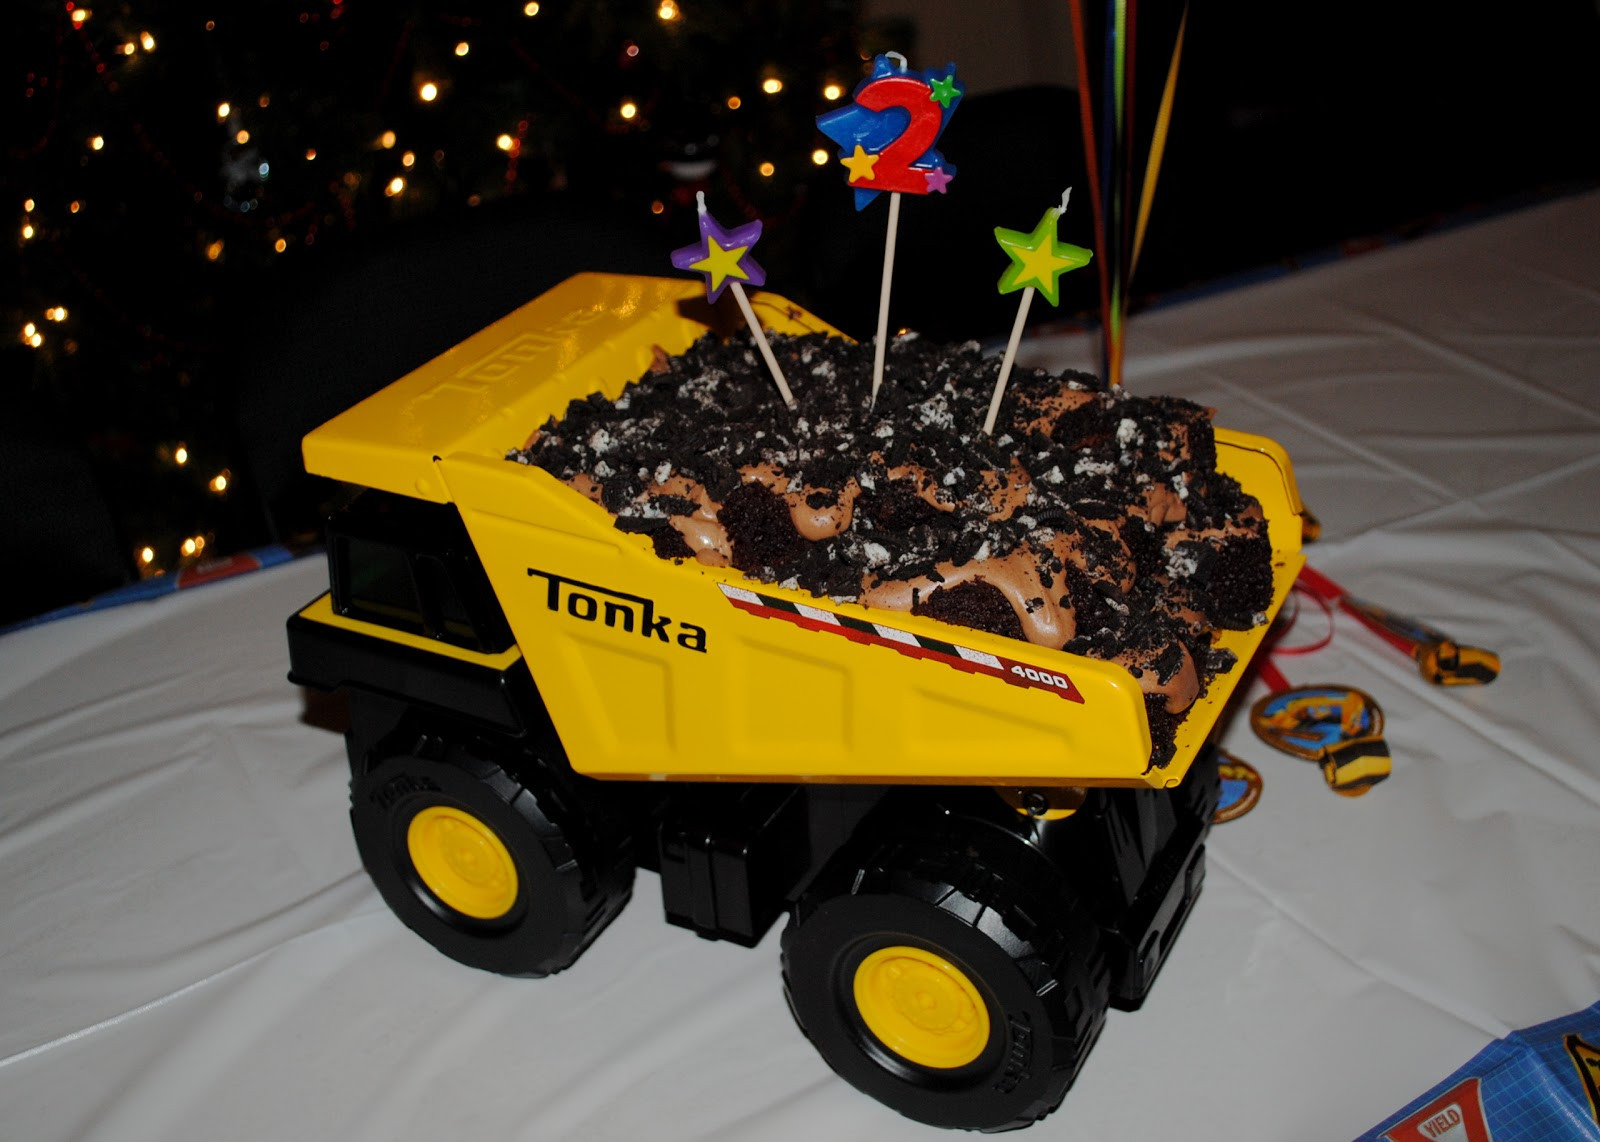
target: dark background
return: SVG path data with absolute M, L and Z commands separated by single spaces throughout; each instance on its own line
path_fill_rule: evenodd
M 520 4 L 234 0 L 215 9 L 176 0 L 106 6 L 27 0 L 12 7 L 3 182 L 16 234 L 0 295 L 9 332 L 0 353 L 0 625 L 156 574 L 268 544 L 314 544 L 329 489 L 299 471 L 303 432 L 572 273 L 592 269 L 671 275 L 667 252 L 693 240 L 696 189 L 726 225 L 760 217 L 769 286 L 859 337 L 875 326 L 885 209 L 882 201 L 857 214 L 837 164 L 813 165 L 825 82 L 853 89 L 872 53 L 898 49 L 919 68 L 918 39 L 946 39 L 908 17 L 874 18 L 856 2 L 684 1 L 662 14 L 660 1 L 546 0 L 531 17 Z M 1271 3 L 1202 4 L 1191 11 L 1168 149 L 1131 307 L 1260 268 L 1289 269 L 1322 250 L 1407 238 L 1463 218 L 1592 185 L 1600 178 L 1600 17 L 1592 0 L 1546 0 L 1489 14 L 1455 5 L 1318 6 Z M 939 339 L 1004 336 L 1016 307 L 993 288 L 1002 266 L 992 227 L 1030 228 L 1067 185 L 1076 187 L 1062 239 L 1092 246 L 1076 90 L 1032 81 L 970 90 L 938 146 L 960 171 L 947 197 L 907 198 L 902 212 L 892 320 Z M 1138 7 L 1133 136 L 1139 172 L 1182 5 L 1149 1 Z M 1062 278 L 1062 307 L 1034 306 L 1033 321 L 1096 322 L 1099 282 L 1091 270 Z M 427 79 L 443 88 L 431 104 L 416 95 Z

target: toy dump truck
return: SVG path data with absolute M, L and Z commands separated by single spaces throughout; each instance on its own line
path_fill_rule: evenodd
M 545 471 L 506 460 L 536 427 L 590 393 L 612 398 L 649 367 L 656 347 L 677 354 L 705 332 L 709 315 L 696 282 L 580 274 L 313 431 L 303 442 L 307 471 L 361 489 L 327 524 L 331 589 L 288 620 L 292 681 L 349 696 L 352 828 L 365 867 L 397 917 L 448 956 L 493 972 L 537 977 L 569 967 L 628 901 L 638 867 L 658 873 L 666 919 L 708 937 L 755 946 L 783 913 L 782 980 L 796 1020 L 834 1071 L 892 1108 L 931 1125 L 992 1130 L 1028 1124 L 1057 1107 L 1101 1030 L 1107 1007 L 1139 1008 L 1198 895 L 1219 780 L 1207 738 L 1265 628 L 1220 635 L 1242 665 L 1217 678 L 1180 727 L 1175 759 L 1155 769 L 1141 688 L 1122 667 L 901 612 L 868 611 L 695 563 L 668 561 Z M 1274 555 L 1274 614 L 1301 567 L 1299 505 L 1287 457 L 1270 440 L 1217 430 L 1219 464 L 1262 502 Z M 786 334 L 827 330 L 822 322 L 770 293 L 753 297 L 767 327 Z

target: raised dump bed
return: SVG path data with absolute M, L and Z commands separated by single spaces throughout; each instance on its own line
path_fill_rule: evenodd
M 314 474 L 457 508 L 575 771 L 598 778 L 1171 787 L 1181 782 L 1267 630 L 1222 631 L 1219 641 L 1242 665 L 1218 677 L 1182 721 L 1172 762 L 1152 769 L 1150 733 L 1139 684 L 1121 666 L 911 615 L 842 604 L 748 578 L 736 570 L 659 559 L 646 538 L 616 530 L 608 513 L 543 471 L 505 460 L 537 426 L 591 392 L 612 398 L 647 369 L 657 348 L 679 353 L 706 331 L 709 313 L 696 282 L 589 274 L 574 277 L 320 427 L 304 439 L 305 467 Z M 1273 551 L 1275 615 L 1302 565 L 1300 508 L 1288 457 L 1268 438 L 1217 429 L 1218 465 L 1262 503 Z M 783 334 L 834 330 L 780 297 L 758 292 L 752 302 L 767 327 Z

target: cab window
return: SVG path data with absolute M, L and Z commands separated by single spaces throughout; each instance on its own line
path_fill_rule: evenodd
M 341 542 L 343 547 L 341 563 L 345 572 L 342 608 L 348 615 L 415 633 L 423 633 L 424 624 L 417 591 L 408 561 L 401 550 L 393 546 L 355 537 L 344 537 Z
M 463 525 L 453 508 L 367 490 L 330 518 L 328 547 L 334 608 L 341 614 L 483 653 L 500 653 L 515 644 L 481 565 L 476 561 Z

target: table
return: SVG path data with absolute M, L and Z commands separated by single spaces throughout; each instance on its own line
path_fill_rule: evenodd
M 1574 1011 L 1600 999 L 1600 711 L 1600 193 L 1586 192 L 1301 273 L 1146 312 L 1131 322 L 1126 382 L 1137 391 L 1182 394 L 1217 408 L 1219 423 L 1276 437 L 1293 455 L 1305 501 L 1325 525 L 1310 562 L 1353 592 L 1501 653 L 1504 673 L 1490 687 L 1434 688 L 1400 655 L 1343 615 L 1326 650 L 1283 663 L 1294 681 L 1356 685 L 1384 706 L 1393 777 L 1358 800 L 1333 795 L 1314 766 L 1271 751 L 1236 721 L 1223 744 L 1264 774 L 1260 806 L 1213 831 L 1207 888 L 1143 1011 L 1112 1015 L 1075 1088 L 1030 1139 L 1354 1137 L 1509 1031 Z M 7 1139 L 553 1139 L 927 1139 L 936 1132 L 898 1117 L 832 1077 L 788 1016 L 777 973 L 777 929 L 753 952 L 663 924 L 652 875 L 642 873 L 633 903 L 575 967 L 545 981 L 508 980 L 457 966 L 418 940 L 387 911 L 361 869 L 348 831 L 343 744 L 288 681 L 283 619 L 324 588 L 322 562 L 312 557 L 151 601 L 49 623 L 0 636 L 0 1137 Z M 1087 366 L 1094 345 L 1081 335 L 1030 340 L 1024 363 Z

